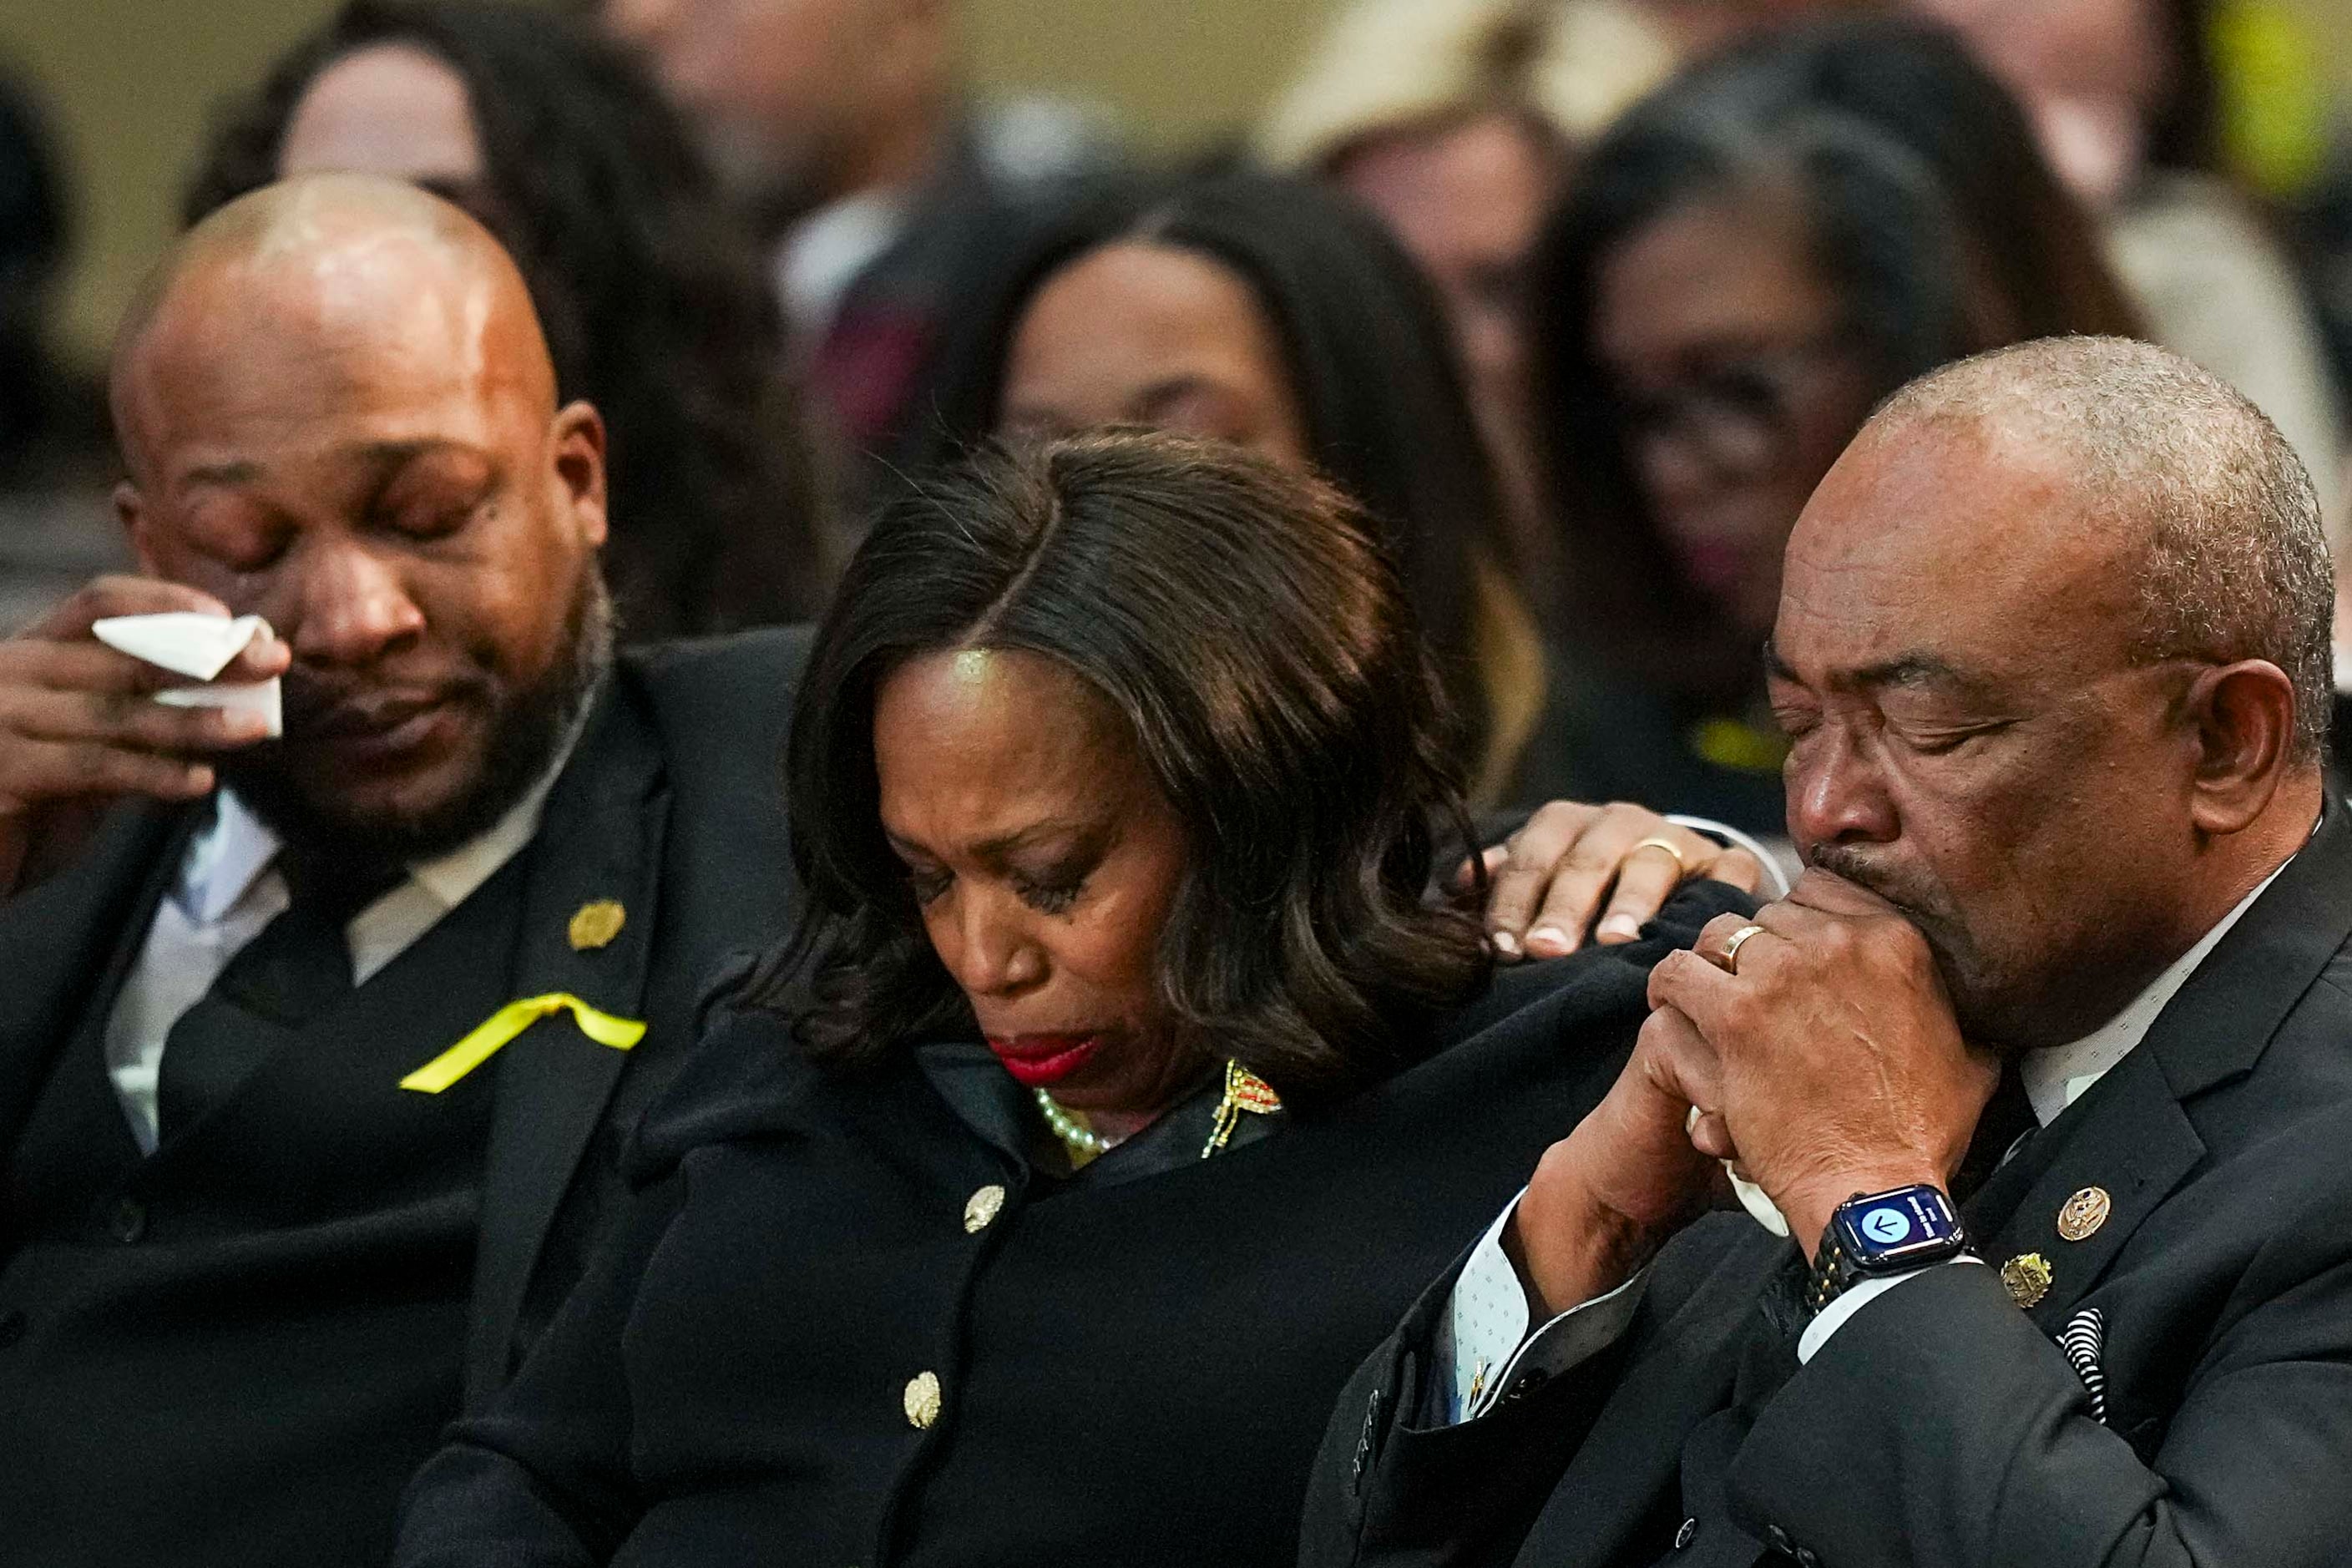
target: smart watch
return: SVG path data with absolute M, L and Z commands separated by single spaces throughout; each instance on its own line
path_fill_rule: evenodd
M 1969 1238 L 1947 1194 L 1934 1185 L 1917 1184 L 1873 1194 L 1857 1194 L 1835 1209 L 1819 1245 L 1807 1291 L 1807 1305 L 1816 1313 L 1861 1279 L 1901 1273 L 1956 1257 L 1966 1249 Z

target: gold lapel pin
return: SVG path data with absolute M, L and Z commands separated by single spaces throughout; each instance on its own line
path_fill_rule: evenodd
M 2105 1222 L 2112 1210 L 2111 1195 L 2102 1188 L 2094 1184 L 2078 1191 L 2062 1207 L 2057 1219 L 2057 1231 L 2062 1238 L 2071 1243 L 2084 1241 L 2097 1232 Z
M 568 927 L 569 942 L 574 951 L 585 952 L 607 946 L 620 932 L 625 924 L 626 913 L 623 904 L 610 900 L 598 900 L 583 905 L 572 915 Z
M 2000 1278 L 2009 1294 L 2021 1309 L 2032 1309 L 2045 1297 L 2053 1280 L 2053 1272 L 2048 1261 L 2038 1253 L 2029 1253 L 2014 1257 L 2000 1267 Z

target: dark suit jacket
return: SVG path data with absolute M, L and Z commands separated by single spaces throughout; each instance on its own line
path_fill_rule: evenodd
M 1443 1022 L 1427 1059 L 1339 1104 L 1300 1109 L 1283 1129 L 1206 1160 L 1184 1150 L 1166 1167 L 1113 1179 L 1121 1151 L 1071 1182 L 1037 1174 L 1024 1152 L 1039 1129 L 1030 1099 L 974 1047 L 979 1089 L 953 1099 L 910 1058 L 867 1075 L 818 1077 L 800 1063 L 781 1021 L 751 1013 L 727 1024 L 646 1127 L 643 1193 L 508 1394 L 419 1475 L 404 1512 L 403 1565 L 794 1563 L 982 1565 L 1274 1563 L 1292 1555 L 1302 1488 L 1331 1395 L 1465 1229 L 1500 1208 L 1536 1154 L 1612 1083 L 1640 1022 L 1649 964 L 1741 896 L 1706 883 L 1677 896 L 1646 942 L 1503 973 L 1487 996 Z M 935 1425 L 908 1420 L 908 1384 L 928 1372 L 942 1402 Z M 967 1201 L 992 1188 L 1002 1208 L 974 1223 Z
M 1712 1215 L 1663 1252 L 1633 1328 L 1612 1350 L 1477 1421 L 1452 1429 L 1422 1426 L 1427 1346 L 1452 1279 L 1440 1279 L 1358 1373 L 1328 1428 L 1308 1507 L 1301 1563 L 1602 1565 L 1786 1561 L 1826 1568 L 2339 1564 L 2352 1555 L 2341 1489 L 2352 1469 L 2352 821 L 2340 806 L 2157 1019 L 2145 1041 L 1997 1173 L 1964 1211 L 1990 1263 L 2038 1252 L 2055 1277 L 2045 1298 L 2021 1311 L 1993 1268 L 1951 1266 L 1906 1282 L 1852 1317 L 1801 1371 L 1795 1364 L 1794 1249 L 1738 1215 Z M 2103 1423 L 2057 1338 L 2088 1308 L 2104 1314 Z M 2056 1222 L 2070 1195 L 2096 1185 L 2112 1197 L 2112 1215 L 2084 1240 L 2063 1239 Z
M 621 1135 L 683 1061 L 708 976 L 723 954 L 779 936 L 790 908 L 790 874 L 779 784 L 783 729 L 807 637 L 796 629 L 623 653 L 525 854 L 522 935 L 516 961 L 517 996 L 570 991 L 603 1010 L 649 1024 L 635 1050 L 530 1050 L 520 1041 L 490 1065 L 496 1082 L 467 1343 L 459 1347 L 469 1400 L 480 1402 L 504 1382 L 528 1340 L 566 1291 L 615 1191 Z M 101 977 L 112 952 L 187 837 L 190 812 L 130 805 L 115 812 L 76 866 L 0 906 L 0 1147 L 12 1147 L 58 1054 L 87 1016 L 113 1003 Z M 621 902 L 626 921 L 609 945 L 576 952 L 566 935 L 573 911 L 597 899 Z M 419 1066 L 451 1041 L 416 1041 Z

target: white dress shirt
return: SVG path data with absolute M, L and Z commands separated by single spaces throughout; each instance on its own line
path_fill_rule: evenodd
M 158 1141 L 157 1081 L 169 1030 L 207 992 L 231 960 L 289 904 L 290 894 L 276 862 L 280 839 L 228 788 L 220 792 L 214 821 L 192 839 L 109 1016 L 104 1039 L 109 1073 L 141 1151 L 152 1153 Z M 493 827 L 456 850 L 410 867 L 408 878 L 360 911 L 345 928 L 357 984 L 382 970 L 520 852 L 536 835 L 546 799 L 572 748 L 569 739 L 551 769 Z
M 1517 1196 L 1490 1227 L 1465 1268 L 1435 1333 L 1431 1418 L 1455 1425 L 1487 1413 L 1505 1392 L 1530 1375 L 1558 1375 L 1612 1344 L 1630 1325 L 1647 1281 L 1646 1268 L 1613 1291 L 1560 1313 L 1529 1333 L 1530 1310 L 1525 1286 L 1501 1247 L 1501 1235 L 1519 1202 Z M 2020 1062 L 2020 1073 L 2038 1123 L 2045 1128 L 2141 1043 L 2155 1020 L 2221 941 L 2285 868 L 2283 863 L 2106 1024 L 2072 1043 L 2030 1052 Z M 1860 1282 L 1843 1292 L 1809 1323 L 1797 1346 L 1800 1363 L 1809 1362 L 1843 1325 L 1872 1301 L 1927 1268 Z M 1965 1256 L 1927 1268 L 1981 1264 Z
M 826 205 L 795 225 L 774 254 L 773 274 L 793 341 L 812 346 L 822 342 L 832 326 L 845 295 L 856 280 L 904 235 L 911 216 L 909 197 L 902 191 L 885 189 L 856 194 Z

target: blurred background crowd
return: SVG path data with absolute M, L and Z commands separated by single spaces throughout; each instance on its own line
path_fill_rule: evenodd
M 1389 528 L 1459 711 L 1481 802 L 1637 798 L 1779 834 L 1780 743 L 1762 703 L 1760 644 L 1776 605 L 1781 542 L 1812 486 L 1879 398 L 1932 365 L 2005 342 L 2068 331 L 2143 336 L 2181 351 L 2251 395 L 2312 468 L 2342 547 L 2352 327 L 2352 72 L 2332 45 L 2350 17 L 2332 0 L 1206 0 L 1149 8 L 1094 0 L 404 0 L 42 3 L 0 16 L 0 613 L 13 626 L 121 557 L 106 496 L 117 474 L 100 387 L 111 322 L 176 227 L 283 174 L 349 168 L 410 178 L 462 204 L 509 244 L 529 279 L 566 395 L 593 400 L 611 425 L 614 531 L 607 559 L 627 636 L 643 639 L 810 618 L 887 487 L 981 442 L 1118 422 L 1224 437 L 1336 479 Z

